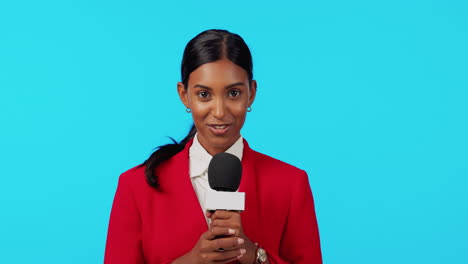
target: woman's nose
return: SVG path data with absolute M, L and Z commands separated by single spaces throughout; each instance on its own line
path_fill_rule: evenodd
M 214 103 L 215 103 L 212 111 L 212 114 L 216 119 L 221 120 L 224 118 L 226 111 L 225 106 L 226 108 L 226 105 L 223 99 L 224 98 L 219 98 L 217 99 L 216 99 Z

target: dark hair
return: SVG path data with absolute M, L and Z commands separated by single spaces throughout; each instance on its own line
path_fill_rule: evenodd
M 244 69 L 248 73 L 249 81 L 253 81 L 253 65 L 250 50 L 242 38 L 238 35 L 225 30 L 217 30 L 213 29 L 202 32 L 188 42 L 183 54 L 181 69 L 182 82 L 186 90 L 188 87 L 188 81 L 190 74 L 200 66 L 204 64 L 216 61 L 222 59 L 227 59 Z M 158 180 L 158 175 L 155 174 L 155 168 L 175 155 L 184 149 L 186 144 L 194 137 L 197 131 L 195 125 L 192 125 L 190 132 L 183 140 L 178 143 L 172 138 L 173 144 L 159 146 L 141 166 L 145 166 L 145 174 L 147 182 L 150 186 L 158 189 L 159 185 Z

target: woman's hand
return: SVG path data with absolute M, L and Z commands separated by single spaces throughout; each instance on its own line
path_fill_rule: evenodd
M 233 236 L 242 238 L 244 241 L 242 248 L 245 249 L 245 254 L 239 258 L 240 264 L 250 264 L 255 263 L 257 246 L 247 237 L 243 231 L 241 220 L 240 213 L 230 211 L 218 210 L 213 213 L 207 213 L 207 215 L 211 220 L 210 230 L 216 228 L 229 228 L 237 231 Z
M 189 263 L 194 264 L 205 264 L 214 263 L 221 264 L 228 263 L 232 261 L 240 259 L 246 252 L 244 248 L 240 247 L 246 242 L 235 234 L 239 234 L 239 230 L 227 227 L 213 227 L 201 235 L 198 241 L 190 252 L 171 263 L 176 264 L 181 263 L 185 264 Z M 224 250 L 219 251 L 220 247 Z

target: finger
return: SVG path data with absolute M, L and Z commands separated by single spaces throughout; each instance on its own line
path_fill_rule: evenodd
M 218 238 L 207 242 L 207 248 L 213 249 L 217 251 L 219 251 L 219 249 L 228 250 L 235 250 L 240 248 L 245 242 L 243 238 L 235 237 L 228 237 L 224 238 Z
M 207 253 L 216 251 L 220 252 L 234 250 L 241 248 L 241 247 L 245 242 L 245 240 L 241 238 L 237 237 L 225 237 L 223 238 L 219 238 L 211 240 L 202 240 L 200 244 L 200 252 L 202 252 Z
M 235 260 L 240 258 L 245 254 L 246 250 L 244 249 L 237 249 L 235 250 L 226 251 L 220 252 L 211 252 L 202 254 L 202 259 L 216 263 L 228 263 Z
M 229 224 L 231 222 L 224 220 L 217 219 L 212 221 L 211 222 L 210 226 L 211 228 L 214 227 L 230 227 Z
M 233 262 L 241 258 L 244 255 L 242 255 L 238 257 L 234 257 L 220 261 L 212 261 L 212 263 L 219 264 L 224 264 Z
M 207 213 L 206 211 L 206 215 L 208 218 L 212 218 L 211 217 L 213 214 L 213 212 L 208 211 Z
M 231 236 L 240 236 L 241 224 L 237 222 L 230 220 L 214 220 L 216 221 L 212 221 L 210 225 L 210 228 L 219 227 L 223 227 L 233 229 L 235 230 L 235 233 Z
M 218 210 L 214 212 L 211 217 L 211 220 L 220 219 L 228 219 L 230 218 L 239 216 L 240 218 L 240 214 L 237 212 L 222 210 Z
M 240 221 L 236 221 L 239 219 L 226 219 L 228 220 L 220 219 L 216 219 L 211 222 L 210 227 L 226 227 L 234 229 L 240 229 L 241 225 Z
M 215 227 L 211 228 L 202 235 L 203 238 L 207 240 L 211 240 L 216 238 L 218 236 L 231 236 L 235 234 L 236 234 L 237 231 L 234 229 L 226 227 Z

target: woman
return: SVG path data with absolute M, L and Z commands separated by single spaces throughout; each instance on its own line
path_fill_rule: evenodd
M 321 263 L 320 243 L 312 196 L 306 172 L 252 150 L 239 133 L 255 98 L 257 85 L 252 73 L 252 58 L 248 47 L 240 36 L 224 30 L 209 30 L 199 34 L 188 43 L 185 49 L 182 62 L 182 81 L 177 84 L 178 94 L 187 111 L 192 115 L 194 125 L 188 135 L 179 143 L 162 146 L 141 165 L 129 170 L 120 176 L 110 218 L 105 256 L 105 264 L 156 263 L 240 263 L 244 264 L 261 263 L 305 263 L 310 264 Z M 239 191 L 246 193 L 245 212 L 217 211 L 213 213 L 204 213 L 204 193 L 209 186 L 207 182 L 207 169 L 211 156 L 221 152 L 229 152 L 242 160 L 243 173 Z

